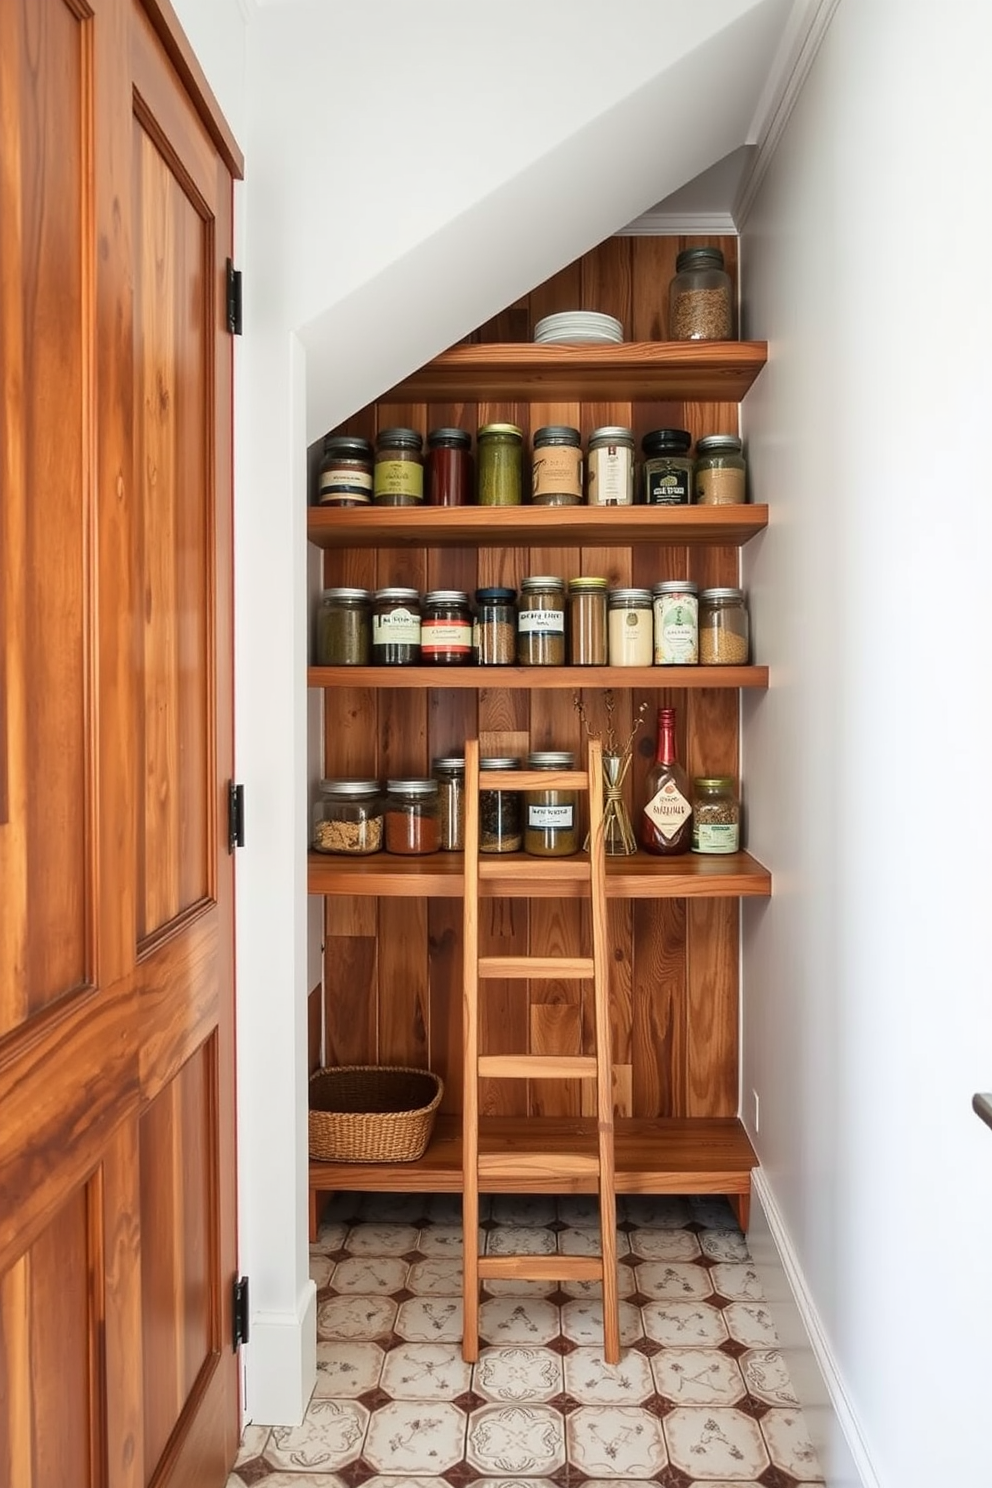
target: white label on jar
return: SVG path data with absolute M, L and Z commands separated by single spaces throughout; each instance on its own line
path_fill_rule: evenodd
M 466 654 L 470 651 L 472 642 L 472 626 L 468 623 L 455 620 L 432 620 L 423 622 L 421 628 L 421 645 L 423 651 L 459 651 Z
M 349 499 L 357 503 L 368 504 L 371 500 L 371 495 L 373 483 L 371 474 L 352 468 L 332 468 L 321 473 L 319 480 L 319 501 L 324 504 L 334 499 Z
M 682 794 L 673 780 L 668 780 L 663 784 L 655 795 L 644 807 L 645 813 L 655 825 L 663 838 L 667 841 L 676 837 L 691 812 L 691 805 Z
M 653 622 L 650 610 L 631 610 L 616 608 L 610 610 L 608 619 L 609 639 L 609 663 L 614 666 L 651 666 L 653 658 Z
M 519 612 L 519 634 L 524 635 L 538 633 L 564 634 L 565 626 L 565 617 L 564 610 L 531 609 Z
M 421 639 L 421 618 L 402 606 L 381 615 L 374 616 L 372 629 L 373 645 L 398 644 L 419 644 Z
M 570 830 L 573 826 L 574 814 L 574 806 L 570 805 L 528 805 L 528 825 L 533 828 Z
M 654 664 L 696 664 L 698 660 L 697 600 L 694 595 L 673 594 L 659 596 L 654 603 Z
M 614 505 L 631 505 L 633 500 L 633 452 L 625 446 L 607 445 L 590 451 L 588 459 L 588 504 L 605 506 Z
M 714 824 L 696 823 L 693 829 L 693 851 L 715 854 L 726 853 L 737 853 L 739 846 L 739 827 L 737 823 Z

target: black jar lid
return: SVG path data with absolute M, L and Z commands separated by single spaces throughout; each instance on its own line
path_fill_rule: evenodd
M 716 247 L 698 246 L 684 249 L 677 254 L 676 265 L 676 271 L 681 272 L 686 270 L 714 268 L 724 270 L 724 256 L 722 250 Z
M 427 443 L 429 448 L 434 448 L 440 446 L 458 448 L 468 450 L 471 446 L 471 435 L 466 431 L 459 428 L 449 427 L 441 427 L 428 432 Z
M 666 453 L 685 454 L 692 444 L 692 437 L 689 431 L 681 429 L 659 429 L 646 433 L 642 440 L 642 452 L 648 456 Z
M 397 427 L 380 430 L 377 436 L 377 446 L 380 450 L 384 448 L 400 448 L 421 451 L 423 446 L 423 438 L 419 432 L 410 428 Z
M 581 435 L 579 430 L 570 426 L 544 426 L 536 431 L 533 437 L 534 448 L 539 448 L 550 445 L 581 446 Z
M 475 591 L 476 601 L 481 604 L 488 603 L 512 603 L 516 596 L 516 589 L 494 586 L 481 588 Z
M 373 451 L 372 443 L 364 438 L 356 436 L 327 434 L 324 438 L 323 445 L 323 455 L 335 454 L 341 457 L 357 457 L 366 459 L 371 458 Z

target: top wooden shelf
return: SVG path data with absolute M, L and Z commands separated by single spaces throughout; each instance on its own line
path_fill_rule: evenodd
M 767 342 L 701 342 L 627 342 L 614 345 L 549 346 L 530 343 L 459 344 L 409 376 L 383 396 L 381 402 L 660 400 L 738 402 L 744 398 L 767 360 Z

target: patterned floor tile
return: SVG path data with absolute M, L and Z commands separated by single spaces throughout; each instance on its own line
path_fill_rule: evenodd
M 721 1296 L 738 1301 L 764 1301 L 763 1288 L 757 1271 L 752 1263 L 735 1263 L 719 1262 L 710 1268 L 710 1277 L 715 1291 Z
M 567 1279 L 560 1283 L 560 1290 L 570 1297 L 578 1299 L 599 1299 L 602 1295 L 602 1283 L 597 1280 L 587 1280 Z M 618 1297 L 623 1298 L 630 1297 L 636 1289 L 635 1273 L 630 1266 L 621 1263 L 617 1268 Z
M 642 1310 L 644 1332 L 647 1337 L 665 1346 L 683 1347 L 715 1346 L 725 1341 L 729 1336 L 723 1313 L 706 1302 L 665 1301 L 646 1304 Z
M 462 1342 L 462 1301 L 460 1297 L 443 1297 L 419 1297 L 403 1302 L 398 1309 L 395 1326 L 397 1334 L 407 1342 Z
M 655 1389 L 650 1362 L 642 1355 L 630 1349 L 625 1352 L 619 1364 L 610 1365 L 605 1362 L 601 1348 L 589 1347 L 578 1347 L 564 1358 L 564 1380 L 566 1393 L 578 1402 L 588 1405 L 639 1405 L 654 1393 Z
M 558 1288 L 558 1283 L 525 1278 L 487 1278 L 483 1283 L 483 1291 L 491 1297 L 541 1298 L 547 1300 Z
M 349 1227 L 344 1222 L 325 1221 L 320 1227 L 317 1238 L 310 1246 L 311 1253 L 328 1253 L 337 1251 L 343 1247 Z
M 480 1308 L 480 1333 L 489 1345 L 515 1345 L 534 1346 L 546 1344 L 558 1335 L 561 1329 L 559 1309 L 549 1302 L 535 1298 L 498 1297 L 485 1301 Z
M 463 1287 L 463 1270 L 460 1258 L 449 1256 L 432 1256 L 410 1266 L 406 1285 L 409 1290 L 419 1296 L 461 1296 Z
M 560 1413 L 545 1405 L 491 1404 L 473 1413 L 468 1425 L 466 1457 L 469 1465 L 482 1475 L 503 1477 L 509 1475 L 546 1476 L 565 1465 L 564 1421 Z
M 374 1257 L 401 1256 L 416 1248 L 420 1232 L 418 1226 L 384 1223 L 364 1223 L 354 1226 L 349 1230 L 346 1240 L 346 1247 L 353 1256 L 369 1256 Z
M 515 1347 L 504 1346 L 483 1349 L 473 1375 L 473 1389 L 490 1402 L 545 1402 L 560 1394 L 563 1387 L 562 1358 L 557 1353 L 542 1347 Z
M 391 1298 L 382 1296 L 356 1296 L 347 1295 L 333 1298 L 319 1305 L 317 1315 L 317 1340 L 336 1341 L 347 1339 L 373 1340 L 391 1332 L 397 1313 L 397 1304 Z
M 594 1347 L 601 1345 L 603 1336 L 603 1309 L 601 1300 L 591 1298 L 570 1300 L 563 1305 L 561 1311 L 561 1331 L 568 1340 L 576 1344 Z M 619 1307 L 620 1339 L 622 1346 L 628 1346 L 644 1335 L 640 1310 L 628 1302 L 620 1302 Z
M 709 1405 L 733 1406 L 746 1395 L 744 1382 L 736 1361 L 719 1349 L 695 1348 L 665 1348 L 650 1360 L 658 1393 L 677 1404 L 698 1406 Z
M 819 1463 L 810 1439 L 802 1413 L 797 1408 L 772 1408 L 761 1419 L 760 1426 L 774 1463 L 797 1478 L 816 1479 L 820 1474 Z
M 635 1229 L 628 1238 L 631 1252 L 636 1256 L 651 1261 L 685 1262 L 697 1259 L 701 1253 L 699 1241 L 693 1232 L 681 1229 L 665 1230 Z
M 726 1324 L 732 1338 L 749 1347 L 756 1348 L 774 1348 L 779 1342 L 772 1315 L 763 1304 L 750 1302 L 732 1302 L 723 1310 Z
M 461 1222 L 450 1224 L 433 1224 L 425 1227 L 421 1230 L 417 1248 L 424 1256 L 453 1257 L 460 1260 L 463 1253 L 463 1236 Z
M 381 1389 L 395 1399 L 429 1401 L 440 1400 L 453 1401 L 471 1387 L 472 1365 L 462 1360 L 460 1343 L 400 1343 L 387 1354 L 381 1377 Z
M 701 1231 L 698 1236 L 699 1244 L 704 1254 L 714 1260 L 722 1262 L 741 1262 L 750 1260 L 750 1255 L 745 1237 L 737 1230 L 728 1231 L 711 1229 Z
M 576 1228 L 599 1228 L 600 1220 L 598 1200 L 594 1194 L 570 1194 L 557 1197 L 557 1214 L 558 1220 L 568 1226 Z
M 688 1474 L 708 1479 L 723 1478 L 736 1483 L 756 1479 L 769 1465 L 769 1458 L 757 1421 L 737 1410 L 720 1408 L 706 1409 L 678 1407 L 664 1418 L 664 1431 L 672 1462 Z
M 784 1358 L 778 1350 L 748 1350 L 740 1356 L 738 1363 L 748 1390 L 751 1395 L 770 1405 L 794 1406 L 799 1404 L 793 1390 Z
M 287 1472 L 278 1471 L 267 1474 L 260 1478 L 253 1478 L 252 1488 L 345 1488 L 345 1479 L 331 1473 Z M 226 1488 L 241 1488 L 242 1480 L 231 1478 Z
M 636 1285 L 639 1292 L 652 1299 L 666 1299 L 687 1301 L 712 1297 L 714 1288 L 710 1278 L 710 1272 L 706 1267 L 690 1263 L 651 1261 L 645 1261 L 637 1268 Z
M 590 1477 L 609 1479 L 652 1479 L 667 1465 L 668 1457 L 661 1421 L 643 1408 L 611 1406 L 581 1406 L 568 1416 L 567 1431 L 569 1461 Z
M 303 1469 L 336 1472 L 358 1459 L 369 1422 L 369 1412 L 359 1402 L 317 1399 L 311 1401 L 303 1421 L 298 1427 L 273 1428 L 266 1450 L 266 1459 L 272 1466 L 286 1470 Z
M 539 1255 L 555 1253 L 557 1248 L 555 1232 L 543 1226 L 526 1226 L 503 1225 L 496 1229 L 490 1230 L 486 1238 L 486 1253 L 492 1255 Z
M 314 1394 L 315 1398 L 354 1399 L 378 1386 L 386 1354 L 378 1343 L 349 1340 L 345 1341 L 317 1341 L 317 1378 Z
M 366 1461 L 378 1472 L 436 1476 L 464 1459 L 466 1422 L 464 1413 L 452 1404 L 441 1401 L 393 1401 L 374 1412 L 369 1426 L 363 1455 Z
M 351 1256 L 335 1265 L 329 1282 L 337 1293 L 388 1296 L 407 1285 L 408 1264 L 395 1258 L 379 1257 Z
M 335 1263 L 328 1255 L 317 1252 L 311 1251 L 309 1262 L 309 1277 L 318 1291 L 325 1289 L 329 1284 Z

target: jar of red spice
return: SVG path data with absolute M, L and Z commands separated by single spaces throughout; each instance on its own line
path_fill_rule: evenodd
M 394 779 L 388 781 L 385 811 L 385 846 L 388 853 L 404 855 L 422 855 L 440 851 L 440 831 L 438 797 L 438 781 L 434 779 Z

